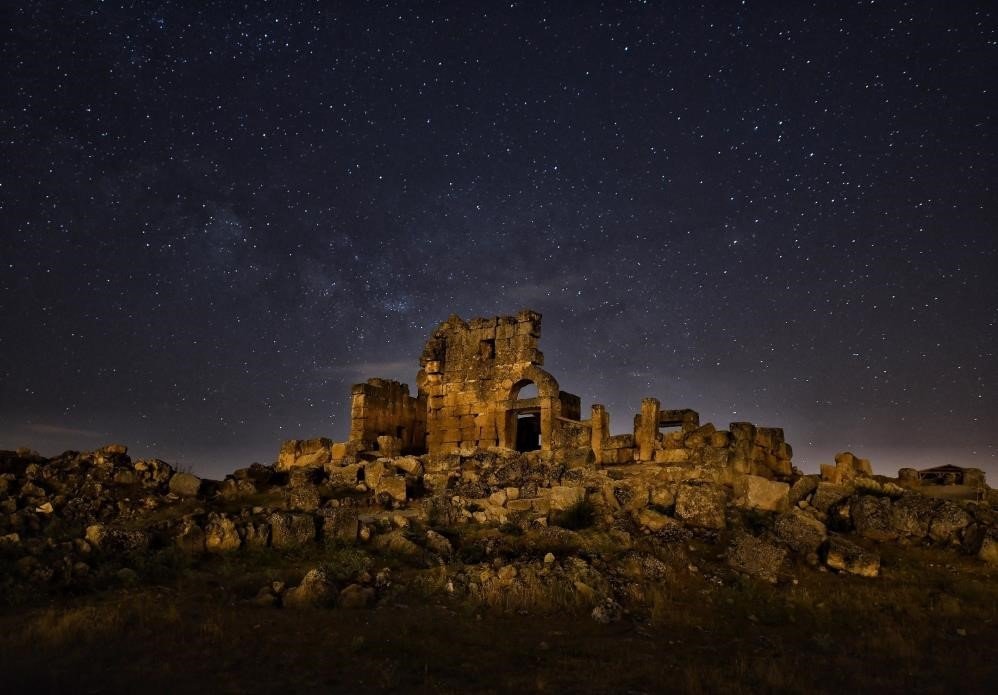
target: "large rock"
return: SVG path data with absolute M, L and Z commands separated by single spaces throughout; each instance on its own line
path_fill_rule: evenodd
M 762 477 L 753 475 L 744 475 L 736 478 L 734 483 L 735 495 L 740 505 L 746 508 L 765 511 L 782 512 L 787 510 L 789 506 L 789 495 L 790 487 L 788 483 L 772 481 Z
M 788 513 L 780 515 L 774 523 L 774 530 L 777 536 L 793 550 L 805 556 L 816 552 L 825 541 L 827 537 L 827 529 L 823 523 L 803 512 L 796 509 Z
M 380 499 L 401 503 L 406 501 L 407 497 L 406 488 L 406 482 L 404 478 L 391 474 L 383 474 L 374 488 L 376 496 Z
M 377 487 L 382 477 L 389 473 L 384 462 L 380 460 L 375 461 L 364 464 L 364 480 L 368 487 L 373 490 Z
M 204 552 L 206 548 L 206 539 L 204 530 L 196 523 L 192 519 L 186 518 L 179 522 L 174 542 L 179 549 L 190 554 L 199 554 Z
M 817 484 L 811 500 L 811 505 L 815 508 L 822 512 L 827 513 L 831 507 L 847 497 L 853 492 L 850 487 L 823 482 Z
M 221 483 L 219 490 L 219 495 L 222 499 L 233 500 L 251 496 L 257 493 L 256 487 L 252 481 L 248 479 L 228 478 Z
M 565 511 L 573 507 L 583 501 L 585 497 L 585 488 L 580 486 L 567 486 L 557 485 L 551 487 L 551 491 L 549 499 L 550 503 L 550 510 L 554 512 Z
M 641 509 L 637 514 L 637 523 L 643 528 L 655 533 L 669 529 L 674 529 L 682 526 L 676 519 L 650 508 Z
M 143 551 L 149 548 L 149 535 L 146 531 L 113 527 L 102 524 L 95 524 L 88 527 L 85 532 L 85 539 L 92 547 L 109 554 Z
M 796 506 L 800 501 L 805 499 L 815 491 L 820 480 L 820 476 L 812 475 L 805 475 L 798 479 L 791 487 L 789 493 L 789 505 Z
M 307 440 L 288 440 L 283 443 L 278 456 L 277 470 L 282 471 L 300 467 L 318 467 L 331 462 L 331 453 L 332 441 L 325 438 L 316 438 Z
M 241 539 L 233 520 L 223 515 L 211 513 L 205 526 L 204 533 L 204 546 L 206 551 L 214 553 L 221 553 L 234 551 L 239 549 L 241 545 Z
M 936 507 L 937 501 L 917 493 L 907 493 L 892 502 L 890 513 L 890 521 L 895 530 L 901 535 L 918 539 L 928 536 L 930 523 Z
M 315 607 L 327 604 L 333 599 L 335 589 L 324 568 L 313 568 L 305 576 L 300 585 L 286 591 L 283 596 L 283 605 L 287 608 L 299 609 Z
M 321 500 L 318 489 L 314 484 L 301 484 L 290 488 L 287 497 L 287 507 L 290 509 L 308 512 L 313 512 L 318 509 Z
M 878 554 L 863 548 L 838 536 L 829 537 L 825 562 L 828 567 L 861 576 L 874 577 L 879 576 L 880 564 L 880 558 Z
M 335 487 L 355 488 L 360 479 L 360 474 L 364 467 L 361 463 L 350 463 L 339 466 L 327 466 L 326 470 L 328 477 L 328 485 Z
M 679 486 L 676 499 L 675 515 L 687 525 L 710 529 L 723 529 L 726 525 L 726 496 L 724 490 L 715 485 L 702 483 L 687 483 Z
M 754 576 L 764 581 L 776 583 L 779 570 L 786 556 L 786 550 L 746 533 L 738 532 L 734 538 L 726 554 L 727 565 L 738 571 Z
M 391 463 L 397 469 L 409 475 L 417 477 L 423 475 L 423 465 L 418 458 L 411 456 L 404 456 L 392 460 Z
M 338 507 L 334 508 L 326 507 L 319 511 L 319 517 L 321 521 L 321 535 L 324 541 L 330 541 L 351 544 L 357 540 L 359 527 L 358 510 L 353 507 Z
M 190 473 L 181 472 L 175 474 L 170 478 L 169 485 L 170 492 L 183 497 L 196 497 L 199 491 L 202 483 L 200 478 Z
M 301 547 L 313 542 L 316 536 L 316 526 L 314 517 L 310 514 L 282 513 L 272 513 L 268 520 L 271 528 L 271 546 L 277 549 L 285 549 Z
M 998 529 L 991 528 L 984 532 L 980 547 L 977 553 L 978 557 L 985 562 L 992 565 L 998 565 Z
M 936 508 L 929 526 L 929 535 L 932 540 L 939 542 L 947 542 L 958 540 L 960 532 L 971 522 L 971 517 L 959 506 L 950 500 L 944 500 Z
M 891 502 L 888 497 L 877 497 L 870 495 L 864 495 L 854 498 L 850 505 L 850 514 L 856 533 L 864 537 L 880 541 L 886 541 L 896 538 L 898 534 L 892 523 Z

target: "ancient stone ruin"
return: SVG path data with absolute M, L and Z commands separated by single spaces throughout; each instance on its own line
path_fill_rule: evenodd
M 663 409 L 658 399 L 644 398 L 630 434 L 611 435 L 610 415 L 601 404 L 592 404 L 588 419 L 582 419 L 580 397 L 562 390 L 554 376 L 543 368 L 544 357 L 538 346 L 541 333 L 541 315 L 529 309 L 515 315 L 473 319 L 467 322 L 454 315 L 436 329 L 424 347 L 416 380 L 417 395 L 398 382 L 375 378 L 353 387 L 349 441 L 336 443 L 325 439 L 287 442 L 280 452 L 278 467 L 283 469 L 343 461 L 356 457 L 438 454 L 475 450 L 539 451 L 571 460 L 590 457 L 597 465 L 622 465 L 648 463 L 682 467 L 708 479 L 731 480 L 732 475 L 750 475 L 782 481 L 792 475 L 792 451 L 780 428 L 757 427 L 747 422 L 730 423 L 728 430 L 717 430 L 711 423 L 701 425 L 698 412 L 688 409 Z
M 896 479 L 874 475 L 870 461 L 843 451 L 818 474 L 805 474 L 792 465 L 792 451 L 780 429 L 735 422 L 720 431 L 689 408 L 663 408 L 656 398 L 643 398 L 630 433 L 611 435 L 609 412 L 596 403 L 583 420 L 579 397 L 565 392 L 543 366 L 540 314 L 525 310 L 517 315 L 468 321 L 452 317 L 433 332 L 421 356 L 415 395 L 399 382 L 373 378 L 352 388 L 350 438 L 339 443 L 326 438 L 285 441 L 274 464 L 240 468 L 219 481 L 205 480 L 158 460 L 131 459 L 122 444 L 46 458 L 28 449 L 0 452 L 0 560 L 13 570 L 0 579 L 0 596 L 39 586 L 78 590 L 134 581 L 139 557 L 152 553 L 203 557 L 232 552 L 302 552 L 347 546 L 409 559 L 417 567 L 448 568 L 441 587 L 447 594 L 499 602 L 508 590 L 553 582 L 573 592 L 583 583 L 596 620 L 613 619 L 624 605 L 641 605 L 618 581 L 622 568 L 606 564 L 601 556 L 640 552 L 650 586 L 667 572 L 649 552 L 675 558 L 682 572 L 690 564 L 681 558 L 694 540 L 707 546 L 712 571 L 784 583 L 804 568 L 875 578 L 882 570 L 877 544 L 888 542 L 956 550 L 998 566 L 998 494 L 986 485 L 982 472 L 950 466 L 922 471 L 904 468 Z M 384 599 L 391 582 L 363 569 L 335 581 L 319 566 L 292 589 L 276 581 L 262 589 L 255 603 L 299 607 L 332 600 L 344 606 Z M 567 557 L 537 551 L 549 544 Z

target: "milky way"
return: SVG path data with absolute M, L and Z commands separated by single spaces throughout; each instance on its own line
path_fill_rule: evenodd
M 628 431 L 642 396 L 656 395 L 666 407 L 691 407 L 722 428 L 736 419 L 785 428 L 800 467 L 812 471 L 841 449 L 869 457 L 878 471 L 946 462 L 998 469 L 996 156 L 994 123 L 998 33 L 991 3 L 651 3 L 346 3 L 292 4 L 27 2 L 4 12 L 0 265 L 0 447 L 31 446 L 48 455 L 122 440 L 136 456 L 157 456 L 214 476 L 253 461 L 271 462 L 282 439 L 347 435 L 350 384 L 377 375 L 413 382 L 422 342 L 446 316 L 504 315 L 529 306 L 543 313 L 546 366 L 567 390 L 608 406 L 616 433 Z

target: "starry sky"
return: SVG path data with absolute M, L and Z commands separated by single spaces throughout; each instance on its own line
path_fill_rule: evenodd
M 810 472 L 843 449 L 871 458 L 877 472 L 945 463 L 983 467 L 998 481 L 998 209 L 995 132 L 998 25 L 992 2 L 411 2 L 233 3 L 231 2 L 22 2 L 3 10 L 0 200 L 0 449 L 27 445 L 47 455 L 120 441 L 136 456 L 156 456 L 215 477 L 255 461 L 272 462 L 282 439 L 347 435 L 350 385 L 376 375 L 413 383 L 423 341 L 448 314 L 492 316 L 531 307 L 545 314 L 541 347 L 562 388 L 610 408 L 614 433 L 627 432 L 643 396 L 657 396 L 665 407 L 692 407 L 721 428 L 735 420 L 784 427 L 798 466 Z

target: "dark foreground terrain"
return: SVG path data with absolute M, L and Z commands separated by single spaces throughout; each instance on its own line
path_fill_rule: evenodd
M 7 608 L 0 619 L 0 667 L 7 692 L 370 692 L 841 692 L 847 690 L 890 692 L 993 692 L 998 685 L 998 578 L 993 568 L 947 550 L 900 548 L 882 555 L 882 576 L 874 579 L 798 568 L 776 585 L 726 574 L 709 544 L 695 543 L 657 553 L 665 558 L 663 576 L 634 583 L 646 607 L 605 625 L 593 620 L 586 591 L 515 587 L 478 598 L 449 594 L 445 583 L 454 570 L 416 568 L 399 555 L 338 548 L 292 553 L 264 552 L 185 563 L 174 556 L 157 558 L 162 581 L 128 585 L 127 580 L 87 595 L 53 597 L 29 607 Z M 368 566 L 382 575 L 379 599 L 359 608 L 312 606 L 306 609 L 267 607 L 254 603 L 259 586 L 275 579 L 295 582 L 317 564 L 342 577 Z M 603 539 L 582 531 L 582 542 L 602 543 Z M 544 539 L 530 539 L 543 552 Z
M 286 469 L 256 464 L 217 481 L 201 480 L 157 460 L 132 460 L 120 444 L 92 452 L 67 452 L 50 460 L 29 451 L 0 453 L 0 693 L 147 693 L 391 692 L 492 693 L 813 692 L 998 693 L 998 507 L 993 489 L 974 490 L 974 499 L 938 499 L 932 489 L 849 469 L 843 464 L 828 472 L 835 480 L 797 472 L 786 482 L 680 466 L 595 466 L 589 459 L 570 463 L 542 452 L 476 451 L 436 457 L 378 457 Z

